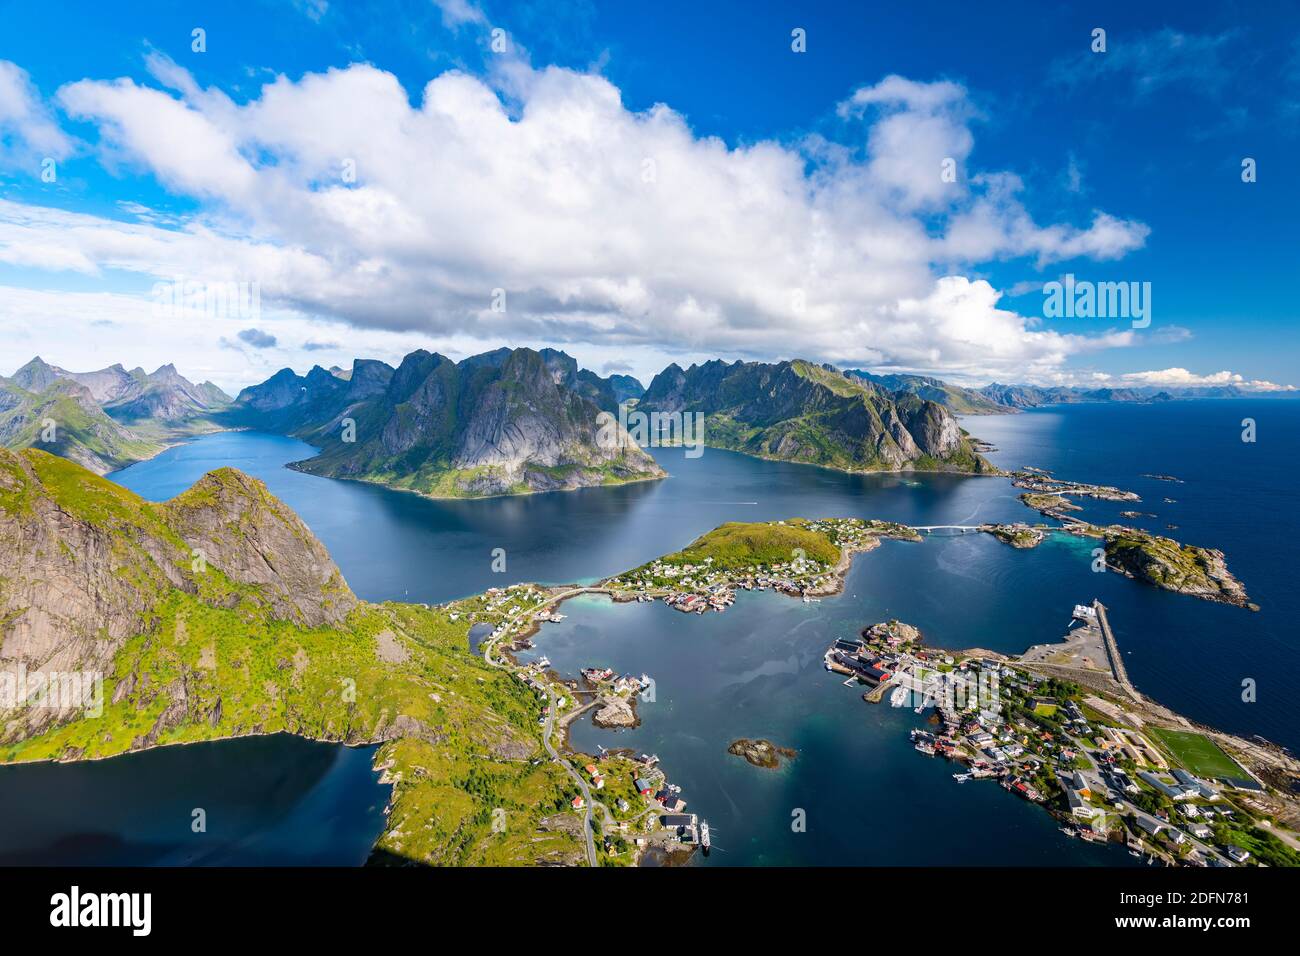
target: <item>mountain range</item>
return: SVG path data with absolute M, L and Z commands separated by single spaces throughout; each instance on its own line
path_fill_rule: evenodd
M 212 382 L 192 383 L 168 363 L 151 373 L 117 364 L 93 372 L 75 373 L 35 358 L 0 383 L 0 446 L 45 448 L 102 474 L 155 454 L 169 443 L 222 428 L 251 428 L 299 437 L 319 448 L 319 455 L 290 466 L 314 474 L 370 481 L 438 497 L 472 497 L 569 489 L 662 477 L 665 473 L 620 426 L 600 416 L 629 407 L 656 417 L 662 429 L 666 415 L 703 415 L 702 444 L 765 457 L 851 470 L 991 471 L 952 416 L 1012 413 L 1045 405 L 1093 402 L 1153 403 L 1176 399 L 1240 397 L 1251 393 L 1236 386 L 1093 388 L 992 384 L 974 389 L 927 376 L 840 369 L 799 360 L 771 363 L 710 361 L 684 369 L 673 363 L 645 386 L 631 375 L 599 376 L 559 349 L 501 348 L 457 361 L 419 349 L 395 367 L 374 359 L 356 359 L 351 369 L 314 367 L 303 376 L 286 367 L 232 400 Z
M 95 371 L 78 374 L 45 362 L 38 355 L 6 379 L 0 377 L 0 445 L 11 448 L 36 446 L 76 461 L 100 475 L 156 454 L 166 443 L 220 428 L 217 417 L 229 404 L 231 399 L 210 381 L 197 385 L 182 377 L 170 363 L 149 374 L 140 368 L 129 371 L 119 364 Z
M 570 489 L 665 477 L 665 472 L 623 432 L 604 442 L 601 432 L 632 385 L 579 369 L 575 360 L 561 351 L 522 349 L 500 349 L 458 361 L 419 349 L 406 356 L 396 370 L 379 361 L 357 361 L 349 374 L 316 367 L 302 377 L 285 368 L 263 384 L 242 390 L 226 417 L 231 423 L 289 433 L 321 448 L 317 456 L 292 466 L 307 473 L 368 481 L 439 497 L 474 497 Z

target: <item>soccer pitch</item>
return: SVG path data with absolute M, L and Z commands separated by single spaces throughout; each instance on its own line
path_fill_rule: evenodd
M 1160 728 L 1148 728 L 1150 733 L 1164 743 L 1177 761 L 1193 774 L 1204 777 L 1215 778 L 1223 777 L 1242 778 L 1248 776 L 1216 743 L 1199 733 Z

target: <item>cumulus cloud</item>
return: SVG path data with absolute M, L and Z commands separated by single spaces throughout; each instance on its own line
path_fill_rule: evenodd
M 155 54 L 148 63 L 154 83 L 86 79 L 62 87 L 57 99 L 72 116 L 97 125 L 102 161 L 146 171 L 176 193 L 196 199 L 200 211 L 174 225 L 140 215 L 128 222 L 0 201 L 0 262 L 96 275 L 112 268 L 151 277 L 257 282 L 264 306 L 362 329 L 486 342 L 574 344 L 625 354 L 632 345 L 651 354 L 810 358 L 854 365 L 886 363 L 1001 377 L 1056 366 L 1077 354 L 1132 344 L 1133 332 L 1066 336 L 998 306 L 999 292 L 960 273 L 989 260 L 1025 258 L 1039 266 L 1077 257 L 1113 259 L 1144 244 L 1146 226 L 1099 209 L 1083 224 L 1037 222 L 1021 200 L 1021 180 L 1009 171 L 965 171 L 956 183 L 940 179 L 942 159 L 970 160 L 975 112 L 960 84 L 891 77 L 853 92 L 839 110 L 847 123 L 863 125 L 863 151 L 812 139 L 792 144 L 766 141 L 735 146 L 695 134 L 683 117 L 662 103 L 640 113 L 626 109 L 617 88 L 601 76 L 515 62 L 507 90 L 458 71 L 445 72 L 427 83 L 415 106 L 394 75 L 365 64 L 271 82 L 245 103 L 201 86 L 177 64 Z
M 1225 370 L 1208 374 L 1197 374 L 1180 367 L 1121 374 L 1118 378 L 1129 384 L 1163 387 L 1236 386 L 1249 391 L 1295 391 L 1295 386 L 1277 384 L 1266 380 L 1251 380 L 1240 374 Z

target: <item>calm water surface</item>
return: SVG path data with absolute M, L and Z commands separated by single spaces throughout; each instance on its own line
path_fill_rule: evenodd
M 375 747 L 349 748 L 307 741 L 287 734 L 163 748 L 85 763 L 0 766 L 0 865 L 273 865 L 356 866 L 362 864 L 382 829 L 389 787 L 379 785 L 371 764 Z

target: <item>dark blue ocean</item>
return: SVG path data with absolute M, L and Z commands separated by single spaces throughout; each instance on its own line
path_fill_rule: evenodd
M 1290 564 L 1300 520 L 1294 474 L 1300 439 L 1300 402 L 1235 400 L 1138 406 L 1080 405 L 963 421 L 969 431 L 999 447 L 990 457 L 1003 467 L 1038 466 L 1069 478 L 1119 485 L 1142 494 L 1140 506 L 1084 501 L 1084 517 L 1105 522 L 1127 508 L 1157 515 L 1136 523 L 1191 543 L 1220 548 L 1261 609 L 1256 613 L 1159 591 L 1110 573 L 1093 573 L 1085 543 L 1060 536 L 1031 551 L 1016 551 L 981 534 L 886 545 L 856 561 L 843 596 L 808 605 L 769 594 L 744 595 L 724 615 L 685 616 L 659 605 L 612 606 L 598 598 L 567 603 L 567 621 L 543 628 L 537 647 L 564 672 L 599 663 L 656 677 L 657 701 L 643 706 L 638 730 L 615 734 L 579 724 L 572 735 L 576 747 L 629 746 L 656 750 L 693 810 L 709 818 L 717 835 L 712 864 L 1124 864 L 1128 854 L 1064 839 L 1046 814 L 983 782 L 954 783 L 948 764 L 916 755 L 906 739 L 915 714 L 867 704 L 820 667 L 828 641 L 892 616 L 917 624 L 934 645 L 1015 651 L 1062 635 L 1074 604 L 1097 597 L 1106 604 L 1132 679 L 1143 692 L 1195 720 L 1295 747 L 1300 729 L 1285 694 L 1300 676 Z M 282 467 L 313 452 L 292 438 L 231 432 L 199 439 L 113 476 L 154 501 L 171 497 L 212 468 L 231 464 L 263 479 L 319 534 L 356 592 L 364 598 L 442 601 L 513 581 L 586 582 L 675 549 L 722 521 L 852 515 L 927 524 L 1036 519 L 1004 479 L 927 475 L 858 476 L 710 450 L 694 461 L 669 448 L 655 453 L 672 477 L 662 482 L 484 501 L 433 501 L 368 485 L 312 477 Z M 801 753 L 781 772 L 761 771 L 724 752 L 736 736 L 768 737 Z M 74 767 L 88 787 L 116 761 Z M 1255 418 L 1258 441 L 1241 442 L 1242 418 Z M 1240 688 L 1247 677 L 1257 682 L 1257 702 L 1243 703 Z M 494 548 L 506 550 L 506 572 L 492 571 Z M 796 810 L 808 821 L 805 833 L 789 827 Z M 1143 474 L 1173 474 L 1180 484 L 1145 478 Z M 117 823 L 121 840 L 130 841 L 129 823 Z M 142 782 L 138 799 L 147 802 L 153 790 Z

